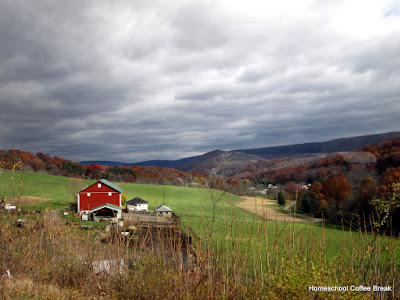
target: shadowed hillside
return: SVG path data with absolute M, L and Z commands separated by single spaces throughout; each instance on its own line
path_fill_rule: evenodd
M 388 132 L 390 133 L 377 134 L 337 139 L 324 142 L 309 143 L 281 146 L 227 151 L 215 150 L 200 156 L 189 157 L 177 160 L 153 160 L 141 162 L 130 163 L 107 161 L 86 161 L 80 163 L 86 165 L 95 163 L 103 165 L 114 166 L 122 165 L 126 166 L 130 165 L 143 166 L 153 166 L 173 168 L 187 172 L 194 172 L 208 174 L 213 171 L 212 169 L 216 167 L 215 161 L 221 160 L 222 153 L 225 157 L 230 153 L 231 166 L 223 173 L 229 176 L 246 167 L 246 165 L 265 159 L 272 159 L 289 157 L 294 158 L 314 158 L 324 154 L 336 152 L 345 152 L 354 150 L 381 142 L 388 139 L 400 136 L 400 132 Z
M 388 132 L 390 133 L 368 135 L 348 138 L 342 138 L 324 142 L 308 143 L 273 147 L 269 147 L 253 149 L 249 149 L 233 150 L 240 152 L 260 156 L 267 159 L 285 157 L 306 156 L 310 154 L 340 152 L 351 151 L 366 146 L 378 143 L 385 140 L 395 137 L 400 136 L 400 132 Z
M 229 176 L 239 171 L 251 163 L 255 163 L 264 159 L 260 157 L 255 155 L 254 155 L 237 152 L 216 150 L 198 157 L 184 164 L 179 166 L 179 169 L 186 172 L 207 174 L 210 173 Z

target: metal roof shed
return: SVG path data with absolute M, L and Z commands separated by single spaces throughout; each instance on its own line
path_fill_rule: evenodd
M 118 219 L 121 218 L 121 214 L 122 208 L 116 205 L 108 203 L 106 203 L 93 208 L 94 209 L 90 210 L 90 214 L 93 214 L 93 218 L 96 222 L 102 219 L 110 219 L 114 218 Z
M 166 217 L 171 218 L 173 213 L 173 211 L 168 207 L 163 204 L 162 204 L 158 206 L 153 210 L 157 213 L 157 215 Z
M 153 210 L 156 212 L 172 212 L 172 211 L 169 207 L 164 205 L 165 204 L 162 204 L 158 206 Z

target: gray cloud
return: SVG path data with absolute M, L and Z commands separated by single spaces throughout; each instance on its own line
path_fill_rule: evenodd
M 400 18 L 398 1 L 371 3 L 355 0 L 330 3 L 302 1 L 282 1 L 278 3 L 256 0 L 232 2 L 222 1 L 69 1 L 65 3 L 41 0 L 30 3 L 25 1 L 1 1 L 0 7 L 0 149 L 16 148 L 36 152 L 44 152 L 75 160 L 97 159 L 120 160 L 131 162 L 150 159 L 175 159 L 217 149 L 238 149 L 327 140 L 335 138 L 399 130 L 400 94 Z M 364 9 L 355 11 L 361 4 Z

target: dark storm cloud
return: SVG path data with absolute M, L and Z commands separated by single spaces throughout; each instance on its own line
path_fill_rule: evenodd
M 305 1 L 203 1 L 77 1 L 57 2 L 44 0 L 35 2 L 17 1 L 3 1 L 0 5 L 0 149 L 16 148 L 55 155 L 75 160 L 98 159 L 121 160 L 129 162 L 151 159 L 172 159 L 199 154 L 216 149 L 238 149 L 327 140 L 342 137 L 399 130 L 400 91 L 400 15 L 395 13 L 400 6 L 398 1 L 369 2 L 353 0 L 328 3 Z

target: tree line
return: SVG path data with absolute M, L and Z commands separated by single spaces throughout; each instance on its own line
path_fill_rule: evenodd
M 20 163 L 23 171 L 46 173 L 52 175 L 57 175 L 75 178 L 94 179 L 106 179 L 111 181 L 124 182 L 130 182 L 150 184 L 183 185 L 187 185 L 202 175 L 198 174 L 188 173 L 175 169 L 162 167 L 142 166 L 104 166 L 97 164 L 82 165 L 80 163 L 47 154 L 39 153 L 33 154 L 29 152 L 20 150 L 0 150 L 0 157 L 1 167 L 5 169 L 12 169 L 15 164 Z

